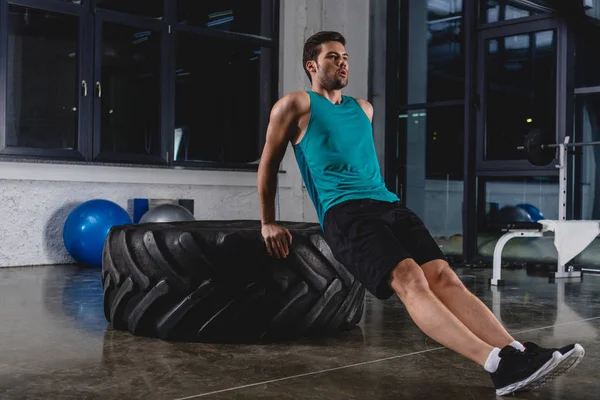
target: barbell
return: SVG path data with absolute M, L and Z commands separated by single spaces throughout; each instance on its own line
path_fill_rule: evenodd
M 542 143 L 542 133 L 540 129 L 533 129 L 525 136 L 524 145 L 516 147 L 519 150 L 523 150 L 527 156 L 528 161 L 532 164 L 538 166 L 545 166 L 550 164 L 556 157 L 556 150 L 554 150 L 562 145 L 560 144 L 548 144 Z M 575 147 L 600 145 L 600 141 L 596 141 L 594 142 L 581 142 L 565 143 L 565 147 Z

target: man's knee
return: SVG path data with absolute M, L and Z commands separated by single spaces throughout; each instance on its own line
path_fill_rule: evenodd
M 422 268 L 424 274 L 429 284 L 433 290 L 441 288 L 460 286 L 460 287 L 464 286 L 456 274 L 450 267 L 446 261 L 442 260 L 434 260 L 423 265 Z
M 390 277 L 390 285 L 396 294 L 403 298 L 412 293 L 425 291 L 429 291 L 430 289 L 428 282 L 420 266 L 413 259 L 407 259 L 396 265 L 396 266 L 392 271 Z

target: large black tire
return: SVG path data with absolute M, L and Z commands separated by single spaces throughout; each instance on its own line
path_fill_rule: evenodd
M 305 336 L 329 334 L 354 328 L 362 317 L 365 293 L 364 287 L 335 259 L 323 238 L 318 223 L 281 223 L 292 233 L 293 239 L 289 256 L 282 260 L 268 255 L 261 234 L 259 221 L 204 221 L 116 226 L 109 233 L 104 246 L 102 271 L 105 316 L 116 330 L 127 330 L 133 334 L 177 341 L 226 342 L 244 343 L 292 340 Z

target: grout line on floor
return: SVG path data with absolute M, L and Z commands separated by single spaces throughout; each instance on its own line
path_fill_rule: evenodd
M 295 375 L 259 382 L 214 391 L 175 399 L 176 400 L 187 400 L 225 392 L 249 388 L 251 387 L 273 383 L 308 376 L 349 368 L 402 358 L 431 352 L 446 349 L 445 347 L 437 347 L 435 348 L 399 355 L 368 361 L 341 366 L 327 369 L 321 370 Z M 513 334 L 519 334 L 556 327 L 590 321 L 600 319 L 600 316 L 590 318 L 547 326 L 514 332 Z
M 239 386 L 191 396 L 175 399 L 178 400 L 187 400 L 214 394 L 247 388 L 260 385 L 278 382 L 291 379 L 324 373 L 333 371 L 343 369 L 375 363 L 385 361 L 431 352 L 443 349 L 445 347 L 437 347 L 435 348 L 404 354 L 368 361 L 347 365 L 321 370 L 275 379 Z
M 573 324 L 575 323 L 586 322 L 594 320 L 600 319 L 600 316 L 596 317 L 595 317 L 574 321 L 551 325 L 543 327 L 530 329 L 521 331 L 515 332 L 515 334 L 519 334 L 533 331 L 545 329 L 567 325 Z

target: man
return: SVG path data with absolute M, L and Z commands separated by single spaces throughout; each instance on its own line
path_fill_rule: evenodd
M 324 235 L 336 258 L 378 299 L 388 299 L 395 293 L 406 307 L 412 319 L 423 332 L 437 342 L 479 364 L 490 374 L 497 393 L 501 395 L 535 387 L 573 367 L 584 356 L 581 345 L 571 345 L 561 349 L 545 349 L 529 343 L 526 348 L 511 336 L 482 302 L 468 291 L 445 260 L 442 252 L 419 218 L 408 209 L 401 205 L 397 196 L 386 189 L 377 161 L 372 132 L 373 108 L 368 101 L 342 95 L 341 91 L 348 83 L 349 69 L 344 37 L 336 32 L 318 32 L 305 42 L 303 58 L 304 69 L 312 84 L 311 91 L 296 91 L 283 96 L 273 107 L 258 175 L 258 186 L 261 208 L 262 232 L 269 254 L 279 258 L 288 256 L 292 234 L 276 223 L 274 202 L 278 168 L 284 156 L 288 142 L 292 143 L 299 168 L 316 210 Z

